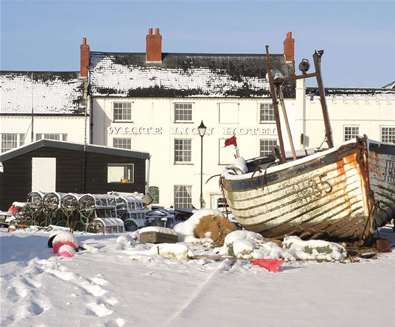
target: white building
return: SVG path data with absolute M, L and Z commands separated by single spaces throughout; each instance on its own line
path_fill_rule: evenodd
M 203 181 L 216 174 L 221 173 L 224 165 L 233 162 L 234 146 L 224 148 L 224 140 L 236 133 L 241 151 L 241 155 L 247 158 L 260 156 L 271 152 L 272 145 L 276 143 L 277 134 L 266 77 L 266 68 L 263 54 L 185 54 L 161 53 L 161 34 L 151 29 L 147 37 L 147 53 L 116 53 L 90 52 L 89 78 L 93 125 L 93 143 L 98 144 L 149 152 L 151 156 L 150 178 L 149 185 L 158 189 L 159 195 L 155 200 L 163 205 L 179 207 L 200 207 L 201 149 L 201 141 L 197 128 L 202 120 L 207 127 L 207 132 L 203 139 Z M 293 67 L 293 39 L 289 33 L 284 45 L 287 53 L 287 42 L 291 44 L 292 58 L 288 58 L 283 54 L 270 55 L 273 67 L 288 76 Z M 216 207 L 217 198 L 222 197 L 217 178 L 203 185 L 204 200 L 207 207 Z M 289 83 L 285 88 L 286 103 L 289 109 L 290 119 L 294 120 L 295 104 L 294 96 L 295 88 L 293 83 Z
M 89 120 L 86 116 L 86 106 L 83 98 L 84 90 L 84 83 L 77 72 L 28 72 L 0 71 L 0 95 L 1 99 L 0 112 L 0 152 L 4 152 L 35 140 L 46 139 L 84 143 L 85 133 L 89 134 Z

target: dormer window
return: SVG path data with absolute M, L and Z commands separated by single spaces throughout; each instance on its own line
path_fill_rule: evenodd
M 113 105 L 113 121 L 116 122 L 130 122 L 132 121 L 131 114 L 131 103 L 129 102 L 114 102 Z

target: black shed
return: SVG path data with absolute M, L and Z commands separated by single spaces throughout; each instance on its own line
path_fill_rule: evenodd
M 145 192 L 147 171 L 149 164 L 150 155 L 146 153 L 95 145 L 87 145 L 42 139 L 36 142 L 0 154 L 0 210 L 5 210 L 15 201 L 26 201 L 27 194 L 32 191 L 76 193 L 105 193 L 109 191 L 130 192 Z

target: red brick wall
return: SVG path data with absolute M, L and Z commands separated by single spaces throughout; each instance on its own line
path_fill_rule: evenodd
M 295 41 L 292 37 L 292 32 L 288 32 L 285 39 L 283 43 L 285 60 L 288 62 L 294 61 L 295 53 Z

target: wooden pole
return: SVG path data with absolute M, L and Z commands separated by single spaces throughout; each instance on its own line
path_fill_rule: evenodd
M 280 162 L 282 163 L 286 162 L 286 158 L 285 153 L 283 140 L 282 136 L 281 125 L 278 106 L 277 97 L 273 79 L 271 64 L 269 51 L 269 47 L 270 46 L 266 45 L 266 58 L 265 56 L 266 62 L 267 71 L 269 82 L 270 88 L 270 92 L 272 100 L 274 112 L 275 119 L 276 121 L 277 133 L 279 142 L 280 150 Z
M 296 160 L 296 153 L 290 128 L 288 119 L 282 90 L 282 86 L 280 84 L 278 87 L 278 93 L 281 107 L 286 127 L 288 138 L 290 145 L 292 153 L 293 159 Z
M 325 133 L 326 141 L 329 147 L 330 148 L 334 147 L 332 133 L 330 124 L 328 112 L 326 103 L 324 86 L 323 85 L 321 73 L 321 57 L 323 53 L 323 50 L 320 51 L 315 51 L 313 57 L 316 75 L 317 83 L 320 95 L 320 99 L 322 110 L 325 127 Z

